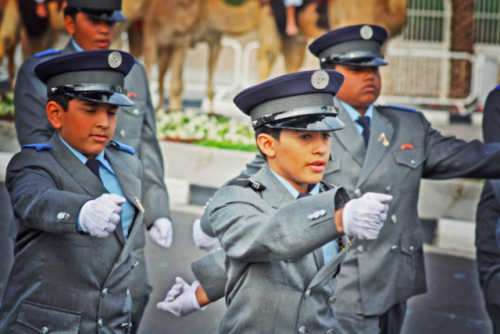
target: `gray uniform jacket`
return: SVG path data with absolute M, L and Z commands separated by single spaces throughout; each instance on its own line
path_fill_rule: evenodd
M 335 187 L 331 190 L 312 197 L 296 200 L 272 173 L 266 164 L 252 179 L 266 188 L 258 192 L 250 187 L 229 185 L 220 189 L 215 195 L 209 207 L 209 221 L 225 252 L 225 265 L 228 276 L 225 292 L 228 309 L 221 323 L 219 333 L 292 333 L 298 330 L 302 333 L 332 333 L 339 328 L 331 305 L 335 300 L 336 275 L 346 253 L 345 249 L 325 265 L 321 246 L 342 236 L 336 229 L 334 221 L 334 211 L 342 207 L 349 199 L 344 189 Z
M 393 195 L 387 220 L 378 238 L 374 241 L 352 240 L 354 249 L 349 252 L 338 276 L 337 301 L 334 306 L 336 312 L 378 315 L 385 313 L 391 306 L 407 300 L 412 296 L 426 292 L 426 284 L 423 251 L 423 241 L 417 210 L 420 182 L 421 178 L 444 179 L 460 177 L 483 178 L 500 178 L 500 144 L 485 144 L 477 140 L 468 143 L 453 137 L 443 136 L 431 126 L 422 113 L 403 110 L 392 107 L 375 107 L 369 144 L 366 149 L 363 139 L 349 115 L 337 102 L 339 117 L 346 125 L 345 129 L 333 132 L 331 159 L 327 167 L 323 180 L 329 183 L 342 185 L 351 196 L 358 197 L 367 192 L 387 193 Z M 210 255 L 198 261 L 211 261 L 213 265 L 206 263 L 194 263 L 192 267 L 195 274 L 202 284 L 211 280 L 211 276 L 221 279 L 220 266 L 214 261 L 221 256 Z M 213 302 L 220 296 L 220 288 L 224 283 L 208 284 L 213 290 L 207 293 Z M 217 268 L 203 273 L 199 269 L 208 267 Z
M 141 198 L 141 186 L 142 168 L 138 159 L 131 154 L 110 146 L 105 151 L 126 197 L 136 209 L 136 215 L 126 243 L 120 223 L 114 233 L 105 238 L 98 238 L 77 232 L 76 227 L 80 210 L 84 203 L 107 193 L 106 189 L 85 165 L 54 135 L 48 143 L 54 149 L 37 151 L 33 148 L 25 148 L 12 159 L 7 170 L 6 184 L 9 191 L 19 229 L 15 246 L 15 261 L 7 285 L 0 312 L 0 333 L 127 333 L 130 320 L 131 300 L 128 289 L 131 282 L 134 263 L 133 252 L 133 241 L 142 229 L 143 214 L 135 200 Z
M 164 172 L 162 155 L 156 135 L 155 114 L 151 99 L 147 77 L 144 68 L 137 62 L 125 79 L 125 87 L 135 105 L 128 107 L 121 107 L 117 115 L 117 124 L 114 139 L 134 148 L 143 165 L 144 174 L 142 184 L 145 213 L 144 223 L 149 229 L 156 219 L 164 217 L 170 218 L 169 199 L 164 182 Z M 20 68 L 18 73 L 14 96 L 15 112 L 15 122 L 18 139 L 21 145 L 47 142 L 55 131 L 47 118 L 46 113 L 47 94 L 46 87 L 35 75 L 34 69 L 38 64 L 51 58 L 59 55 L 77 52 L 73 45 L 71 40 L 63 50 L 38 57 L 33 56 L 26 60 Z M 135 249 L 144 247 L 144 233 L 140 233 Z

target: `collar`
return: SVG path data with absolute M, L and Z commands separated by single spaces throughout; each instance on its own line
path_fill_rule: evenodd
M 58 134 L 59 138 L 68 149 L 84 164 L 89 160 L 80 152 L 76 150 L 72 147 Z M 101 162 L 101 164 L 113 174 L 115 174 L 114 171 L 109 162 L 105 157 L 105 152 L 103 151 L 97 155 L 95 159 Z
M 340 100 L 339 101 L 343 107 L 347 112 L 353 121 L 355 122 L 361 115 L 359 112 L 350 105 Z M 367 109 L 365 116 L 370 118 L 371 121 L 373 121 L 373 117 L 374 109 L 373 105 L 370 105 Z
M 84 49 L 79 46 L 75 41 L 74 38 L 71 38 L 71 42 L 73 46 L 76 50 L 78 52 L 84 51 Z
M 300 193 L 286 180 L 276 173 L 270 168 L 271 171 L 282 184 L 292 195 L 295 199 L 297 199 Z M 320 193 L 321 188 L 319 183 L 318 183 L 310 190 L 309 194 L 312 195 L 316 195 Z

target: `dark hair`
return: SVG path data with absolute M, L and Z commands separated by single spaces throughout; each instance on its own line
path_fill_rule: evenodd
M 282 130 L 283 129 L 274 128 L 270 128 L 266 126 L 261 126 L 255 130 L 255 138 L 257 139 L 260 134 L 267 134 L 271 136 L 275 139 L 279 141 Z M 260 149 L 257 144 L 257 149 L 258 147 L 259 151 L 265 160 L 266 161 L 267 161 L 267 157 Z
M 76 8 L 70 7 L 66 7 L 64 10 L 64 16 L 65 16 L 69 15 L 73 20 L 74 21 L 76 22 L 76 17 L 79 12 L 80 11 Z
M 48 102 L 54 102 L 61 106 L 64 111 L 67 112 L 68 110 L 69 102 L 75 98 L 69 96 L 65 94 L 59 93 L 61 94 L 56 94 L 51 96 L 48 98 Z
M 335 70 L 336 64 L 334 63 L 323 63 L 325 64 L 321 64 L 321 69 L 324 69 Z

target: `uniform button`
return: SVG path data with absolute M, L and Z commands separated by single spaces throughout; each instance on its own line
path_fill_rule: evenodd
M 140 111 L 138 110 L 140 109 L 134 109 L 133 113 L 137 115 L 137 113 L 138 115 Z
M 102 294 L 102 298 L 106 298 L 108 294 L 108 290 L 106 287 L 104 290 L 103 288 Z
M 394 224 L 397 223 L 397 217 L 395 214 L 391 216 L 391 219 Z
M 413 252 L 414 248 L 414 246 L 410 246 L 409 249 L 410 252 Z
M 392 190 L 391 186 L 387 186 L 385 190 L 387 192 L 385 193 L 390 193 L 391 189 Z
M 128 297 L 130 295 L 130 291 L 128 288 L 126 293 Z
M 50 331 L 49 330 L 47 327 L 43 327 L 41 330 L 41 333 L 46 334 Z
M 125 137 L 125 130 L 121 130 L 120 133 L 121 137 Z
M 410 163 L 413 165 L 415 165 L 415 163 L 416 163 L 414 159 L 411 159 Z
M 319 211 L 317 211 L 313 214 L 313 218 L 316 219 L 317 219 L 321 216 L 320 215 Z
M 336 296 L 333 296 L 329 298 L 327 302 L 329 306 L 330 305 L 333 305 L 336 301 L 337 300 Z
M 361 190 L 358 188 L 357 187 L 354 191 L 354 195 L 357 197 L 360 197 L 362 194 Z
M 305 326 L 301 326 L 298 330 L 298 333 L 301 334 L 305 334 L 308 332 L 306 332 L 307 330 Z
M 97 325 L 98 323 L 98 327 L 101 328 L 103 327 L 103 323 L 102 319 L 99 319 Z
M 319 213 L 320 216 L 322 216 L 326 215 L 326 210 L 320 210 Z
M 391 251 L 393 251 L 397 250 L 398 246 L 399 245 L 394 245 L 391 247 Z
M 361 245 L 357 247 L 357 251 L 360 253 L 363 253 L 365 251 L 365 247 L 362 245 Z
M 60 220 L 64 220 L 69 221 L 71 216 L 70 215 L 69 213 L 61 212 L 59 214 L 58 212 L 57 219 Z
M 334 329 L 330 329 L 325 333 L 328 334 L 333 334 L 334 333 Z
M 305 299 L 309 298 L 311 294 L 311 290 L 310 289 L 306 290 L 306 291 L 304 295 L 304 299 Z
M 127 327 L 128 328 L 129 327 L 129 323 L 123 323 L 122 322 L 121 327 Z
M 133 267 L 137 267 L 139 265 L 139 261 L 136 261 L 133 265 Z

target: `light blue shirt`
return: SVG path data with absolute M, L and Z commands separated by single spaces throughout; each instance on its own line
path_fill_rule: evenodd
M 116 194 L 124 198 L 126 198 L 111 165 L 105 156 L 104 151 L 96 155 L 96 160 L 100 161 L 99 173 L 103 184 L 107 191 L 111 194 Z M 129 229 L 135 216 L 135 209 L 128 200 L 123 204 L 121 205 L 123 209 L 121 216 L 121 220 L 125 241 L 128 237 Z M 84 164 L 89 160 L 81 153 L 73 148 L 60 137 L 61 140 L 76 157 Z M 81 232 L 80 218 L 79 216 L 77 229 Z
M 348 104 L 340 100 L 339 101 L 343 107 L 347 112 L 353 121 L 361 135 L 363 131 L 363 127 L 358 123 L 356 121 L 361 115 L 358 111 Z M 374 109 L 373 105 L 370 105 L 367 109 L 365 115 L 363 115 L 370 118 L 370 127 L 373 120 L 373 117 Z
M 322 248 L 324 259 L 324 263 L 326 264 L 336 256 L 339 252 L 339 246 L 337 240 L 334 240 L 322 246 Z M 286 189 L 291 193 L 293 197 L 297 199 L 300 193 L 286 180 L 271 169 L 273 173 Z M 319 183 L 314 186 L 314 188 L 308 193 L 314 196 L 323 191 Z
M 85 50 L 79 46 L 75 41 L 74 38 L 71 38 L 72 45 L 73 45 L 77 52 L 80 52 Z

